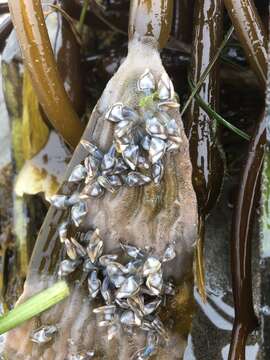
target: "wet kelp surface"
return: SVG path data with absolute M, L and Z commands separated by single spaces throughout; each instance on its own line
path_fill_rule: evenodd
M 235 30 L 198 93 L 209 106 L 253 140 L 248 141 L 223 125 L 201 107 L 195 97 L 182 118 L 189 144 L 193 170 L 193 185 L 197 195 L 200 226 L 198 235 L 201 242 L 197 243 L 197 266 L 194 295 L 196 306 L 194 310 L 190 287 L 193 283 L 192 268 L 179 289 L 179 304 L 172 303 L 178 323 L 178 332 L 188 338 L 187 347 L 181 343 L 183 355 L 174 358 L 195 359 L 242 359 L 245 340 L 249 332 L 256 329 L 247 340 L 246 359 L 267 359 L 269 330 L 267 323 L 267 250 L 262 266 L 260 262 L 259 221 L 260 195 L 259 188 L 262 154 L 258 154 L 257 148 L 263 153 L 265 119 L 264 108 L 266 73 L 266 36 L 259 31 L 267 28 L 267 2 L 248 2 L 246 7 L 241 8 L 241 1 L 225 1 L 226 10 L 221 1 L 176 1 L 173 10 L 173 22 L 169 40 L 166 44 L 167 28 L 162 30 L 163 35 L 161 56 L 164 67 L 172 80 L 182 108 L 191 93 L 189 78 L 193 84 L 197 83 L 215 54 L 232 22 Z M 62 180 L 73 149 L 69 146 L 80 137 L 80 130 L 67 134 L 66 145 L 53 126 L 65 137 L 61 129 L 49 120 L 74 116 L 65 106 L 67 117 L 60 111 L 60 116 L 45 111 L 65 103 L 45 103 L 55 97 L 47 91 L 48 98 L 37 95 L 36 101 L 21 58 L 14 31 L 3 43 L 2 68 L 6 102 L 9 112 L 12 135 L 12 168 L 0 170 L 12 185 L 14 174 L 18 174 L 14 195 L 7 200 L 3 193 L 3 216 L 1 209 L 2 291 L 3 302 L 8 309 L 13 306 L 26 275 L 33 245 L 49 204 L 45 199 L 55 192 Z M 129 1 L 91 1 L 84 18 L 85 25 L 79 39 L 75 26 L 81 15 L 83 3 L 77 0 L 59 2 L 65 13 L 56 8 L 44 7 L 46 22 L 61 78 L 57 77 L 58 84 L 68 93 L 68 102 L 77 112 L 75 127 L 83 128 L 108 82 L 118 69 L 127 54 L 128 38 Z M 61 212 L 51 209 L 39 235 L 39 243 L 31 260 L 31 271 L 28 281 L 29 287 L 35 280 L 35 269 L 41 268 L 44 273 L 53 273 L 63 254 L 53 251 L 58 241 L 56 231 L 62 217 Z M 260 23 L 252 32 L 253 38 L 246 39 L 247 24 L 254 19 Z M 146 15 L 139 2 L 133 1 L 135 15 L 140 20 Z M 70 170 L 83 159 L 83 151 L 80 147 L 69 166 Z M 38 65 L 41 60 L 38 47 L 28 54 Z M 267 213 L 267 161 L 264 174 L 265 189 L 264 195 L 265 213 Z M 267 244 L 267 215 L 264 216 L 263 244 Z M 236 331 L 229 356 L 233 322 L 236 329 L 242 324 L 241 332 Z M 92 223 L 99 208 L 98 203 L 93 206 Z M 249 208 L 241 191 L 248 191 Z M 71 192 L 69 185 L 64 184 L 61 191 Z M 251 274 L 249 251 L 253 249 Z M 102 139 L 103 147 L 106 142 L 104 135 L 95 135 Z M 115 224 L 121 223 L 121 216 L 116 216 Z M 139 201 L 135 192 L 131 202 Z M 11 219 L 20 226 L 17 232 Z M 166 323 L 170 317 L 165 314 L 162 320 Z M 139 20 L 135 25 L 139 29 L 143 28 Z M 232 11 L 235 4 L 240 5 L 236 12 Z M 188 312 L 189 320 L 180 315 Z M 249 181 L 249 187 L 245 189 L 245 181 Z M 254 47 L 255 42 L 259 48 L 259 53 Z M 249 179 L 249 174 L 254 174 L 254 179 Z M 140 231 L 143 243 L 145 235 Z M 256 319 L 252 313 L 254 304 Z M 241 257 L 247 253 L 246 261 Z M 253 207 L 253 217 L 249 211 Z M 43 92 L 41 80 L 39 86 Z M 32 15 L 28 8 L 30 20 Z M 195 233 L 193 243 L 197 240 Z

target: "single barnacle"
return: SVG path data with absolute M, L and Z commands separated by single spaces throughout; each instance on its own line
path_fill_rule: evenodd
M 152 293 L 152 294 L 157 296 L 161 293 L 163 285 L 163 276 L 161 271 L 156 271 L 158 272 L 152 273 L 148 276 L 146 281 L 146 285 L 148 288 Z
M 145 71 L 140 77 L 137 83 L 138 90 L 143 92 L 147 95 L 148 95 L 155 90 L 155 81 L 154 77 L 152 73 L 149 69 L 146 69 Z
M 156 311 L 159 306 L 160 305 L 162 300 L 160 299 L 156 299 L 158 300 L 155 300 L 151 302 L 144 305 L 144 307 L 143 311 L 144 315 L 149 315 L 153 313 L 155 311 Z
M 74 247 L 78 256 L 82 258 L 84 258 L 87 254 L 86 250 L 85 249 L 75 238 L 71 237 L 71 239 L 70 240 Z
M 106 119 L 113 122 L 119 122 L 123 120 L 123 104 L 121 103 L 115 103 L 108 111 L 105 116 Z
M 97 266 L 96 268 L 95 264 L 92 263 L 90 259 L 85 259 L 83 263 L 82 270 L 83 272 L 88 273 L 94 270 L 97 270 Z
M 174 88 L 172 82 L 166 72 L 164 72 L 161 77 L 158 83 L 158 96 L 160 100 L 173 100 L 174 96 Z
M 166 148 L 166 142 L 160 138 L 152 137 L 151 139 L 149 153 L 151 163 L 153 163 L 153 164 L 160 160 L 163 156 L 165 152 Z
M 101 197 L 104 193 L 104 188 L 96 181 L 97 182 L 87 184 L 84 188 L 82 192 L 84 194 L 88 195 L 92 197 L 97 197 L 95 198 Z
M 79 262 L 77 261 L 70 260 L 66 259 L 66 260 L 61 261 L 58 273 L 59 277 L 63 277 L 68 275 L 75 271 L 79 264 Z
M 65 244 L 66 250 L 68 257 L 72 260 L 76 260 L 78 256 L 77 255 L 76 249 L 74 245 L 69 239 L 65 239 Z
M 135 295 L 139 290 L 140 285 L 136 280 L 134 276 L 130 276 L 125 280 L 118 291 L 117 290 L 116 297 L 119 299 L 130 297 Z
M 40 345 L 45 344 L 51 341 L 53 337 L 57 332 L 58 330 L 56 326 L 54 325 L 45 325 L 47 326 L 43 326 L 33 331 L 30 336 L 31 341 L 36 343 Z
M 111 185 L 115 190 L 119 189 L 122 185 L 123 184 L 120 176 L 116 175 L 110 175 L 109 174 L 108 179 Z
M 105 276 L 105 277 L 102 283 L 101 290 L 101 294 L 106 304 L 108 305 L 112 303 L 112 294 L 110 288 L 110 280 L 108 276 Z
M 98 184 L 104 188 L 105 189 L 112 193 L 113 193 L 117 190 L 110 181 L 109 177 L 105 176 L 101 175 L 103 176 L 98 176 L 97 180 Z
M 120 242 L 120 245 L 121 247 L 127 254 L 128 255 L 133 258 L 136 258 L 140 256 L 144 256 L 144 254 L 141 249 L 140 249 L 135 246 L 127 244 Z
M 177 102 L 173 100 L 164 100 L 166 101 L 162 101 L 158 103 L 158 109 L 161 111 L 167 111 L 171 109 L 178 109 L 180 106 L 181 105 Z
M 71 211 L 71 217 L 75 225 L 75 226 L 79 227 L 82 222 L 84 218 L 87 213 L 87 207 L 86 202 L 82 201 L 78 202 L 72 206 Z
M 114 166 L 116 162 L 116 149 L 114 145 L 112 145 L 109 150 L 104 156 L 101 164 L 101 168 L 102 172 L 106 174 L 107 171 L 112 169 Z
M 163 176 L 164 172 L 164 166 L 162 160 L 160 160 L 158 161 L 152 165 L 151 170 L 152 175 L 154 183 L 157 184 L 159 184 Z
M 164 262 L 170 261 L 172 260 L 176 257 L 176 253 L 175 248 L 173 244 L 169 244 L 165 250 L 162 260 Z
M 92 273 L 88 276 L 88 287 L 89 293 L 92 299 L 96 298 L 100 290 L 101 286 L 101 282 L 98 278 L 97 275 L 97 271 L 93 270 L 95 271 L 90 272 Z
M 115 126 L 114 133 L 116 137 L 117 138 L 119 139 L 125 136 L 129 135 L 134 125 L 134 123 L 130 120 L 124 120 L 120 122 Z
M 151 274 L 153 274 L 159 271 L 161 267 L 161 263 L 156 257 L 150 256 L 149 256 L 146 260 L 143 267 L 143 276 L 146 277 Z
M 101 160 L 96 158 L 91 155 L 90 155 L 86 157 L 84 161 L 84 165 L 87 171 L 85 182 L 87 184 L 93 180 L 97 175 L 100 167 L 101 161 Z
M 49 200 L 52 205 L 59 209 L 64 209 L 68 207 L 68 196 L 66 195 L 60 195 L 56 194 L 56 195 L 51 196 Z
M 102 240 L 100 236 L 99 229 L 96 229 L 91 238 L 88 245 L 86 250 L 89 257 L 92 263 L 95 263 L 102 254 L 104 245 Z
M 141 142 L 141 145 L 145 151 L 149 151 L 150 148 L 151 138 L 149 135 L 145 135 L 147 136 L 144 136 Z
M 116 161 L 115 168 L 114 166 L 113 173 L 114 175 L 121 174 L 130 168 L 128 166 L 122 158 L 118 158 Z M 121 152 L 123 151 L 122 149 Z
M 66 240 L 68 231 L 68 224 L 70 224 L 66 221 L 63 222 L 59 225 L 58 230 L 60 240 L 62 243 Z
M 128 174 L 125 179 L 126 184 L 131 187 L 137 186 L 141 186 L 146 184 L 150 182 L 151 182 L 151 178 L 136 171 L 135 171 L 128 173 Z
M 153 117 L 151 118 L 146 120 L 146 129 L 147 133 L 151 136 L 157 137 L 161 139 L 166 140 L 167 139 L 167 135 L 165 127 L 160 122 L 157 117 Z
M 142 295 L 135 295 L 135 296 L 128 298 L 127 297 L 127 302 L 130 308 L 139 318 L 143 318 L 144 314 L 144 299 Z
M 122 152 L 122 156 L 124 160 L 127 164 L 132 170 L 135 170 L 137 165 L 139 153 L 139 146 L 137 145 L 130 145 Z
M 83 146 L 88 152 L 91 155 L 100 160 L 102 160 L 103 156 L 103 154 L 99 148 L 95 145 L 92 143 L 88 141 L 83 139 L 80 142 Z
M 76 166 L 75 166 L 68 180 L 70 182 L 78 182 L 84 179 L 87 175 L 87 170 L 83 165 L 79 164 Z
M 129 310 L 125 311 L 124 311 L 121 316 L 120 319 L 121 324 L 127 326 L 140 326 L 141 324 L 141 318 L 138 317 L 133 311 Z
M 104 267 L 106 267 L 110 262 L 114 262 L 116 259 L 117 261 L 118 255 L 114 254 L 116 255 L 110 254 L 105 254 L 107 255 L 102 255 L 99 259 L 99 264 Z

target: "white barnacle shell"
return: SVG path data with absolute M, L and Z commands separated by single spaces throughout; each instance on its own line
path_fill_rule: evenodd
M 103 154 L 102 152 L 97 146 L 90 142 L 86 140 L 82 139 L 80 142 L 85 149 L 86 149 L 89 154 L 100 160 L 102 160 L 103 156 Z
M 71 237 L 70 240 L 74 247 L 78 256 L 82 258 L 84 258 L 87 254 L 86 250 L 85 249 L 75 238 Z
M 116 126 L 114 130 L 115 137 L 118 139 L 122 138 L 130 133 L 132 128 L 133 128 L 134 124 L 132 121 L 128 120 L 122 120 L 124 121 L 120 121 Z
M 116 160 L 116 149 L 114 145 L 112 145 L 109 150 L 104 156 L 101 165 L 101 170 L 104 171 L 108 170 L 114 167 Z
M 78 182 L 84 179 L 87 175 L 87 170 L 83 165 L 79 164 L 77 165 L 76 165 L 72 171 L 71 175 L 69 177 L 68 181 L 71 182 Z
M 91 181 L 97 176 L 101 161 L 102 160 L 100 160 L 96 158 L 91 155 L 90 155 L 86 157 L 84 161 L 84 165 L 87 171 L 87 175 L 85 181 L 86 185 L 87 184 Z
M 128 254 L 126 255 L 128 255 L 133 258 L 137 258 L 139 256 L 143 256 L 143 254 L 142 250 L 133 245 L 125 244 L 121 242 L 120 243 L 121 248 Z
M 165 152 L 166 148 L 166 142 L 160 138 L 152 137 L 151 139 L 149 153 L 151 163 L 155 163 L 160 160 L 163 156 Z
M 114 254 L 105 254 L 107 255 L 102 255 L 99 259 L 99 264 L 104 267 L 106 267 L 110 262 L 114 262 L 116 259 L 117 261 L 118 255 Z
M 96 229 L 91 238 L 88 245 L 86 250 L 89 257 L 92 263 L 95 263 L 102 254 L 103 250 L 104 244 L 100 236 L 99 229 Z
M 71 217 L 75 225 L 75 226 L 79 227 L 82 222 L 84 218 L 87 213 L 87 207 L 86 203 L 87 202 L 81 201 L 72 206 L 71 211 Z
M 66 259 L 61 262 L 60 265 L 59 269 L 58 274 L 60 277 L 66 276 L 75 271 L 79 264 L 79 262 L 77 261 L 70 260 Z
M 101 286 L 101 282 L 98 278 L 97 275 L 97 271 L 93 270 L 95 271 L 90 272 L 92 273 L 88 276 L 88 287 L 89 293 L 91 297 L 91 298 L 95 298 L 98 294 Z
M 61 242 L 63 243 L 66 239 L 67 237 L 68 227 L 68 223 L 69 222 L 65 221 L 63 222 L 59 225 L 58 230 L 60 241 Z
M 35 330 L 31 333 L 30 338 L 31 341 L 41 345 L 50 342 L 58 330 L 56 326 L 54 325 L 45 325 L 47 326 L 43 326 Z
M 66 250 L 68 257 L 72 260 L 76 260 L 77 258 L 77 254 L 75 246 L 73 245 L 69 239 L 65 239 L 65 244 Z
M 129 173 L 125 179 L 126 184 L 131 187 L 141 186 L 146 184 L 150 182 L 151 182 L 151 178 L 136 171 L 134 171 Z
M 55 207 L 59 209 L 64 209 L 68 207 L 68 196 L 66 195 L 59 195 L 58 194 L 51 196 L 49 199 L 50 203 Z
M 106 304 L 111 304 L 112 300 L 112 295 L 110 289 L 110 280 L 108 276 L 105 276 L 105 277 L 102 283 L 101 290 L 101 294 Z
M 95 197 L 97 198 L 101 197 L 104 193 L 105 192 L 103 187 L 96 181 L 94 183 L 90 183 L 85 186 L 83 190 L 83 193 L 92 196 L 90 197 Z
M 159 184 L 163 176 L 164 172 L 164 166 L 161 160 L 160 160 L 153 164 L 151 169 L 153 180 L 155 184 Z
M 146 260 L 143 267 L 143 276 L 146 277 L 151 274 L 153 274 L 159 271 L 161 267 L 161 263 L 156 257 L 150 256 L 149 256 Z
M 153 273 L 148 276 L 146 281 L 146 285 L 148 288 L 152 293 L 152 294 L 157 296 L 161 293 L 163 285 L 163 279 L 162 272 L 160 271 Z
M 166 72 L 164 72 L 161 77 L 158 83 L 158 96 L 160 100 L 172 100 L 174 97 L 174 88 L 172 82 Z
M 108 316 L 113 316 L 115 314 L 116 310 L 116 306 L 114 305 L 107 305 L 103 306 L 93 309 L 93 312 L 96 314 L 104 315 L 105 316 L 110 315 Z
M 83 263 L 83 267 L 82 268 L 83 272 L 89 273 L 90 271 L 97 270 L 97 266 L 96 268 L 95 264 L 92 263 L 90 259 L 85 259 Z
M 113 122 L 119 122 L 123 120 L 123 104 L 119 102 L 120 103 L 115 103 L 108 111 L 105 116 L 106 119 Z
M 172 260 L 176 257 L 176 253 L 175 248 L 173 244 L 169 244 L 165 250 L 162 260 L 163 262 L 167 262 Z
M 151 138 L 149 135 L 145 135 L 147 136 L 144 136 L 141 142 L 141 144 L 144 150 L 149 151 L 150 148 Z
M 122 181 L 120 176 L 116 175 L 112 175 L 108 176 L 108 179 L 112 187 L 116 190 L 120 187 L 122 186 Z
M 152 73 L 149 69 L 146 69 L 143 74 L 142 74 L 138 80 L 137 85 L 138 90 L 143 92 L 148 95 L 155 90 L 155 81 L 154 77 Z
M 162 300 L 160 299 L 156 299 L 158 300 L 155 300 L 149 303 L 144 305 L 144 310 L 143 308 L 144 315 L 149 315 L 153 313 L 153 312 L 157 310 L 157 309 L 161 303 Z
M 147 133 L 151 136 L 157 137 L 165 140 L 167 137 L 166 131 L 164 126 L 159 121 L 156 117 L 153 117 L 146 120 L 146 129 Z
M 132 145 L 132 144 L 127 147 L 126 147 L 122 153 L 123 159 L 132 170 L 136 170 L 135 169 L 137 165 L 139 153 L 139 146 L 137 145 Z
M 125 280 L 119 290 L 117 291 L 116 296 L 118 299 L 127 298 L 135 295 L 139 290 L 140 285 L 135 279 L 132 275 Z
M 133 311 L 129 310 L 125 311 L 124 311 L 121 316 L 120 319 L 121 324 L 128 326 L 140 326 L 141 324 L 141 320 Z
M 101 175 L 103 176 L 98 176 L 97 181 L 101 187 L 102 186 L 105 189 L 112 193 L 113 193 L 117 190 L 116 189 L 111 183 L 108 177 Z

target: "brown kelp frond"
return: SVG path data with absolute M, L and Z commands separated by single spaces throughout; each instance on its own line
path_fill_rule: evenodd
M 235 29 L 238 38 L 246 54 L 246 56 L 257 76 L 264 90 L 267 77 L 267 37 L 261 20 L 253 0 L 224 0 L 225 5 Z
M 38 0 L 24 1 L 10 0 L 9 3 L 13 20 L 26 65 L 31 75 L 34 87 L 36 91 L 39 101 L 52 124 L 72 147 L 76 146 L 81 136 L 83 129 L 81 122 L 74 110 L 70 100 L 68 97 L 59 74 L 49 39 L 41 4 Z

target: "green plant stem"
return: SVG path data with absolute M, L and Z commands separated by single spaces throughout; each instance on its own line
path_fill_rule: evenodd
M 250 140 L 250 136 L 246 133 L 230 123 L 209 106 L 202 98 L 199 94 L 195 94 L 194 96 L 197 102 L 200 106 L 206 113 L 224 126 L 238 135 L 244 139 L 248 141 Z M 191 89 L 193 91 L 195 87 L 191 80 L 190 75 L 188 78 L 188 82 Z
M 231 26 L 220 46 L 213 59 L 209 64 L 203 73 L 200 79 L 194 88 L 184 106 L 181 112 L 181 116 L 183 116 L 184 113 L 188 107 L 195 95 L 198 91 L 202 85 L 204 81 L 215 64 L 221 53 L 223 49 L 226 45 L 232 34 L 234 30 L 234 28 L 235 27 Z
M 0 335 L 20 325 L 26 321 L 32 318 L 53 306 L 61 301 L 66 298 L 70 294 L 68 286 L 65 281 L 60 281 L 47 289 L 42 291 L 35 295 L 30 298 L 23 303 L 17 306 L 12 310 L 0 318 Z
M 83 7 L 81 12 L 79 21 L 78 26 L 78 31 L 81 35 L 83 27 L 84 24 L 87 11 L 90 1 L 88 0 L 84 0 L 84 2 Z

